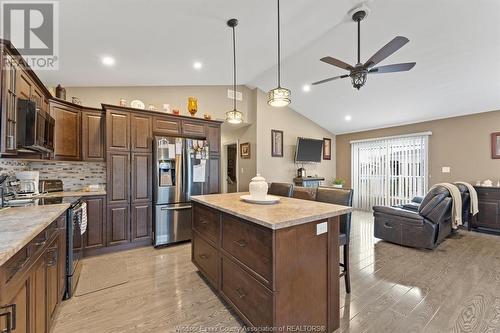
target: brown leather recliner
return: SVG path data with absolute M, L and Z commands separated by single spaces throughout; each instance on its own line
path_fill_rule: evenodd
M 452 207 L 452 199 L 448 190 L 443 187 L 436 187 L 429 191 L 422 201 L 417 212 L 414 212 L 400 208 L 383 206 L 374 206 L 374 236 L 389 242 L 411 247 L 433 249 L 447 237 L 452 231 L 451 211 Z

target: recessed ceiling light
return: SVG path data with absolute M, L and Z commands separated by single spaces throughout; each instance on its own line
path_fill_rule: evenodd
M 102 64 L 106 66 L 113 66 L 115 63 L 115 59 L 112 57 L 108 56 L 104 56 L 101 61 L 102 61 Z
M 351 121 L 352 119 L 353 118 L 349 115 L 347 115 L 344 117 L 345 121 Z
M 194 62 L 193 64 L 193 68 L 197 70 L 200 70 L 201 69 L 203 65 L 202 63 L 197 61 L 198 62 Z
M 304 92 L 309 92 L 311 90 L 311 86 L 307 84 L 303 86 L 302 89 Z

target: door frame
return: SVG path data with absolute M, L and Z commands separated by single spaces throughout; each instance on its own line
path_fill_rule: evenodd
M 236 145 L 236 180 L 237 184 L 236 187 L 236 191 L 239 192 L 239 184 L 240 186 L 239 177 L 239 140 L 233 140 L 231 141 L 227 141 L 222 144 L 221 159 L 221 181 L 222 179 L 221 186 L 221 193 L 227 193 L 227 149 L 229 145 Z

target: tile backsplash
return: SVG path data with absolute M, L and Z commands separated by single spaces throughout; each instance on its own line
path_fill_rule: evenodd
M 8 173 L 9 175 L 14 176 L 15 172 L 32 170 L 40 172 L 40 179 L 59 179 L 63 181 L 64 190 L 68 191 L 79 190 L 88 185 L 96 184 L 105 186 L 106 182 L 106 162 L 85 162 L 53 161 L 31 161 L 0 159 L 0 174 Z

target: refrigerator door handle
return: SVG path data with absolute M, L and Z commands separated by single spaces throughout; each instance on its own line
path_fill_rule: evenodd
M 179 210 L 190 209 L 193 207 L 191 206 L 183 206 L 181 207 L 162 207 L 161 209 L 162 211 L 173 210 Z

